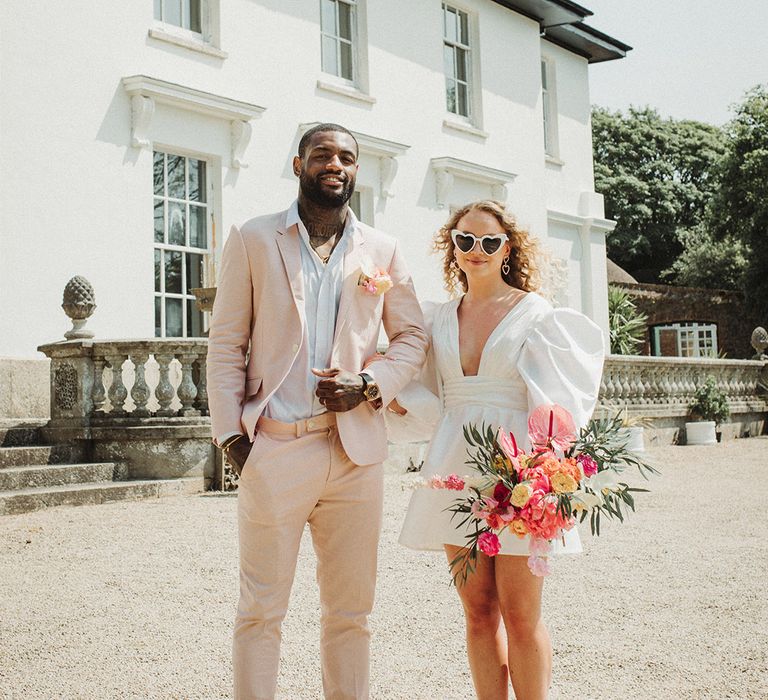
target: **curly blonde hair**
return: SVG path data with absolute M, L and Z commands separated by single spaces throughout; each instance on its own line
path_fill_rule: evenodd
M 451 232 L 465 215 L 472 210 L 479 210 L 494 216 L 507 236 L 510 245 L 509 270 L 507 274 L 502 273 L 503 280 L 509 285 L 527 292 L 536 291 L 540 288 L 541 278 L 538 262 L 539 248 L 537 241 L 531 237 L 528 231 L 520 227 L 512 215 L 507 211 L 502 203 L 494 200 L 481 200 L 468 204 L 456 211 L 438 231 L 434 243 L 434 251 L 443 253 L 443 272 L 446 289 L 454 296 L 460 290 L 467 292 L 467 280 L 464 272 L 452 264 L 455 259 L 455 247 L 451 237 Z

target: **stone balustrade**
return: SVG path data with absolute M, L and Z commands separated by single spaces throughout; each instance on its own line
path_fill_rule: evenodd
M 763 361 L 610 355 L 606 359 L 599 395 L 599 412 L 605 414 L 620 408 L 625 410 L 629 417 L 642 417 L 652 420 L 654 429 L 662 442 L 669 442 L 677 439 L 676 433 L 689 417 L 689 407 L 693 403 L 695 391 L 711 376 L 728 400 L 731 417 L 723 427 L 726 437 L 762 433 L 768 408 L 768 396 L 765 388 L 768 381 L 768 363 Z

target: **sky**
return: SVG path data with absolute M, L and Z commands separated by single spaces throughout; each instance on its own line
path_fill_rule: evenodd
M 595 13 L 585 21 L 591 26 L 633 47 L 626 58 L 592 65 L 590 69 L 591 104 L 625 111 L 630 105 L 655 107 L 664 118 L 692 119 L 722 126 L 732 117 L 731 105 L 740 102 L 746 90 L 759 83 L 768 84 L 768 0 L 576 0 Z

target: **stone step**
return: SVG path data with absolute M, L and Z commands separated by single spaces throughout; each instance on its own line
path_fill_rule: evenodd
M 20 467 L 8 467 L 0 470 L 0 492 L 7 491 L 93 482 L 101 482 L 112 481 L 118 474 L 114 463 L 94 463 L 92 464 L 71 464 L 35 465 Z
M 41 440 L 40 429 L 46 425 L 46 422 L 30 420 L 26 421 L 8 420 L 0 420 L 0 446 L 4 447 L 13 446 L 24 446 L 40 444 Z
M 99 504 L 112 501 L 145 499 L 165 496 L 197 493 L 203 491 L 203 480 L 200 476 L 166 480 L 143 480 L 66 485 L 42 488 L 34 488 L 12 491 L 0 491 L 0 516 L 25 513 L 55 506 L 74 506 Z
M 0 469 L 8 467 L 17 467 L 33 465 L 58 464 L 76 463 L 84 461 L 82 451 L 78 446 L 63 444 L 51 446 L 34 446 L 30 445 L 6 447 L 0 447 Z

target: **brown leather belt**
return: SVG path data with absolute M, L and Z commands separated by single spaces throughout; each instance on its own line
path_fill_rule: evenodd
M 310 418 L 301 420 L 294 423 L 288 423 L 261 416 L 257 422 L 257 430 L 262 430 L 268 433 L 291 434 L 299 437 L 308 433 L 316 432 L 326 430 L 336 424 L 336 415 L 332 412 L 326 412 Z

